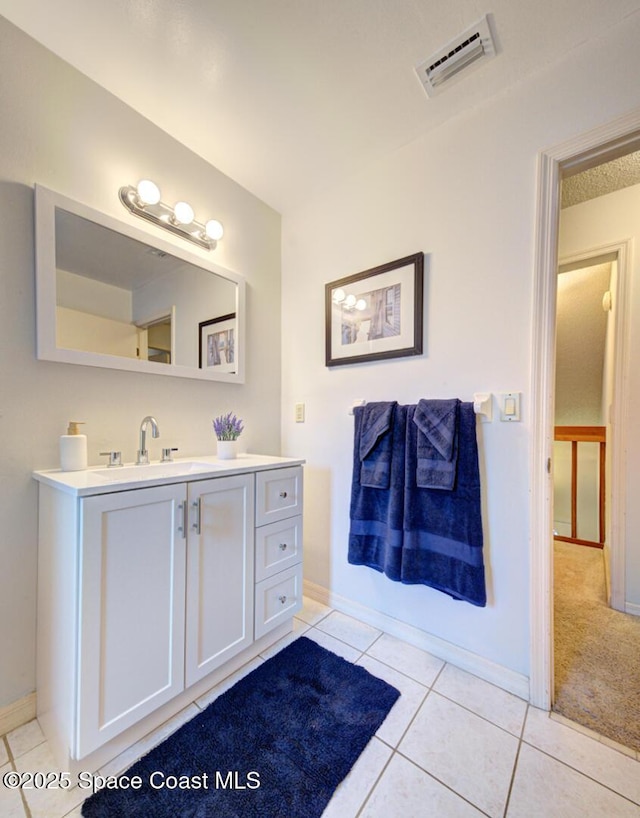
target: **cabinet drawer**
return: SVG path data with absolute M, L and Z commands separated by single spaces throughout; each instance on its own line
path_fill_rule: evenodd
M 256 552 L 255 575 L 256 581 L 261 581 L 275 574 L 300 562 L 302 554 L 302 517 L 299 516 L 257 528 L 256 533 Z
M 302 467 L 291 467 L 260 472 L 256 476 L 256 525 L 259 526 L 298 515 L 302 513 Z
M 259 638 L 291 617 L 302 608 L 302 564 L 299 564 L 257 584 L 256 588 L 255 611 L 255 639 Z

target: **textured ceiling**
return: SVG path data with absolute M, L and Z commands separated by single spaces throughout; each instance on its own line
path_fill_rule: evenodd
M 554 64 L 640 10 L 640 0 L 492 0 L 488 7 L 473 0 L 98 0 L 0 0 L 2 15 L 282 213 L 451 118 Z M 413 69 L 487 13 L 491 12 L 499 53 L 434 98 L 428 99 Z
M 638 151 L 597 166 L 588 170 L 570 177 L 562 181 L 561 204 L 563 208 L 573 206 L 594 198 L 608 194 L 629 186 L 640 184 L 640 151 Z

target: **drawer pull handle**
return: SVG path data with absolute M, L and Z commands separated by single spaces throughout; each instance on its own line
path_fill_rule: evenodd
M 282 498 L 286 498 L 287 496 L 287 492 L 285 491 L 281 491 L 279 494 L 280 497 Z
M 281 551 L 285 551 L 287 548 L 287 543 L 281 543 L 279 544 L 279 548 Z
M 287 596 L 285 595 L 280 595 L 278 598 L 281 604 L 285 604 L 287 600 Z
M 178 517 L 180 523 L 177 527 L 177 529 L 183 539 L 187 538 L 186 537 L 186 531 L 187 523 L 186 519 L 187 515 L 187 503 L 183 502 L 178 505 L 179 519 Z
M 202 497 L 198 497 L 192 504 L 192 508 L 195 510 L 195 521 L 191 527 L 199 536 L 201 534 L 202 512 Z

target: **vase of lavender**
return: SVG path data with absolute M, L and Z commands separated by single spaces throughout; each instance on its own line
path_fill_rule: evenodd
M 225 415 L 221 415 L 213 420 L 213 427 L 217 440 L 217 457 L 220 459 L 234 459 L 237 455 L 237 441 L 244 428 L 242 420 L 230 412 Z

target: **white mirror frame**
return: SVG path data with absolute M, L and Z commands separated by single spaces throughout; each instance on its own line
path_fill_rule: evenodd
M 42 186 L 35 184 L 35 222 L 37 358 L 43 360 L 121 370 L 221 382 L 245 383 L 245 347 L 246 283 L 243 277 L 172 243 L 145 232 Z M 217 373 L 188 366 L 125 358 L 114 355 L 59 348 L 56 343 L 56 252 L 55 213 L 57 207 L 167 253 L 236 284 L 236 373 Z

